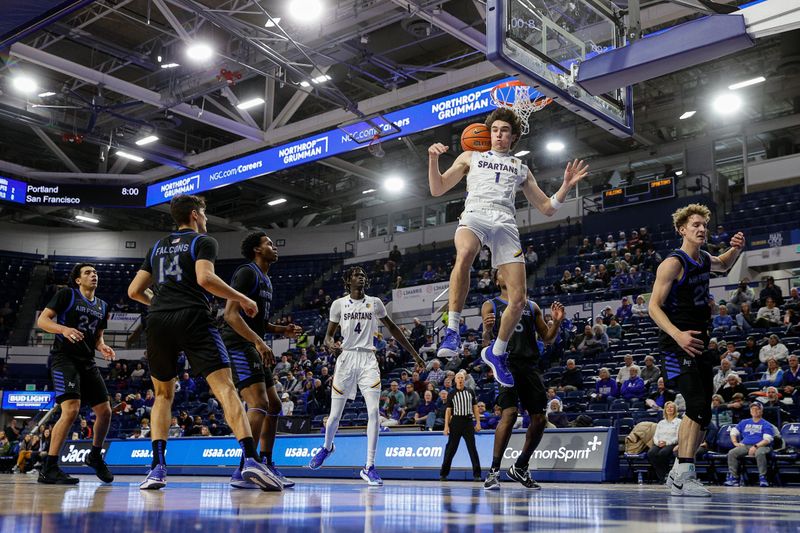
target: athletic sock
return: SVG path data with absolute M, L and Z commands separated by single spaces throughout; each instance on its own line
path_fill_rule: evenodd
M 92 447 L 89 455 L 95 458 L 102 458 L 101 454 L 102 448 L 102 447 L 93 445 Z
M 678 474 L 689 472 L 694 472 L 695 470 L 694 458 L 678 458 L 678 464 L 676 470 Z
M 243 452 L 243 458 L 250 458 L 257 459 L 258 455 L 255 443 L 253 437 L 246 437 L 238 441 L 239 442 Z
M 459 331 L 461 312 L 449 312 L 448 319 L 448 329 L 451 329 L 457 332 Z
M 57 465 L 57 456 L 46 455 L 44 460 L 43 463 L 43 467 L 44 471 L 48 471 L 52 466 Z
M 492 351 L 496 356 L 505 353 L 507 349 L 508 340 L 501 340 L 499 337 L 495 342 Z
M 491 468 L 491 470 L 499 470 L 501 465 L 502 457 L 499 457 L 495 456 L 492 461 Z
M 152 440 L 152 446 L 153 458 L 151 462 L 151 468 L 154 468 L 160 464 L 166 465 L 165 458 L 165 453 L 167 441 L 165 440 Z
M 515 468 L 527 471 L 529 465 L 532 452 L 530 453 L 520 453 L 520 455 L 515 463 Z
M 269 453 L 261 450 L 259 455 L 262 463 L 267 463 L 265 464 L 272 465 L 273 463 L 271 453 Z

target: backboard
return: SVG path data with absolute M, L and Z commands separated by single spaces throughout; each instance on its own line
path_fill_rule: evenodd
M 575 81 L 580 62 L 625 44 L 624 24 L 612 3 L 605 0 L 487 0 L 487 58 L 504 71 L 516 76 L 556 102 L 617 136 L 626 137 L 633 134 L 633 87 L 621 87 L 609 93 L 593 96 L 581 88 Z

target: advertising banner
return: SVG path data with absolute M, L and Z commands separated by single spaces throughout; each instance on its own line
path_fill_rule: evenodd
M 55 398 L 55 392 L 41 391 L 3 391 L 2 410 L 40 410 L 49 409 L 54 406 Z
M 435 298 L 443 291 L 449 287 L 449 281 L 398 289 L 394 289 L 392 292 L 393 312 L 405 312 L 422 311 L 430 313 Z M 443 300 L 442 304 L 446 303 Z
M 65 444 L 59 455 L 59 465 L 64 466 L 83 466 L 87 455 L 90 453 L 93 442 L 90 440 L 83 440 L 81 441 L 71 441 Z M 105 442 L 101 451 L 101 455 L 106 456 L 110 442 Z

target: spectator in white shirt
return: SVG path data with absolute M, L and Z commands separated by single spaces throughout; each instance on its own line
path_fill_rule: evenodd
M 632 314 L 634 318 L 648 318 L 648 306 L 643 296 L 639 295 L 636 299 L 636 303 L 632 307 Z
M 765 367 L 767 362 L 770 358 L 774 358 L 779 364 L 788 359 L 788 348 L 782 343 L 780 343 L 777 335 L 773 334 L 769 338 L 768 344 L 761 348 L 759 355 L 759 359 Z
M 722 359 L 719 370 L 713 379 L 713 383 L 714 391 L 718 391 L 721 386 L 725 384 L 728 376 L 735 373 L 732 368 L 731 361 L 727 359 Z
M 633 365 L 633 356 L 629 354 L 624 356 L 624 365 L 619 371 L 616 380 L 620 385 L 626 381 L 630 378 L 630 370 Z
M 653 444 L 648 452 L 648 459 L 654 467 L 659 483 L 663 484 L 674 460 L 674 449 L 678 442 L 678 433 L 681 422 L 677 415 L 677 407 L 675 402 L 665 402 L 663 413 L 664 417 L 657 425 L 653 440 Z
M 282 413 L 283 416 L 292 416 L 294 408 L 294 404 L 291 400 L 289 393 L 284 392 L 281 399 Z
M 759 308 L 757 314 L 756 327 L 767 328 L 780 326 L 781 324 L 780 309 L 776 307 L 774 299 L 769 296 L 766 300 L 766 305 Z

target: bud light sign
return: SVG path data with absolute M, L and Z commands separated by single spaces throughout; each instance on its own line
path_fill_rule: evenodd
M 39 392 L 37 391 L 6 391 L 3 393 L 2 410 L 43 410 L 53 408 L 55 399 L 55 393 L 46 391 Z

